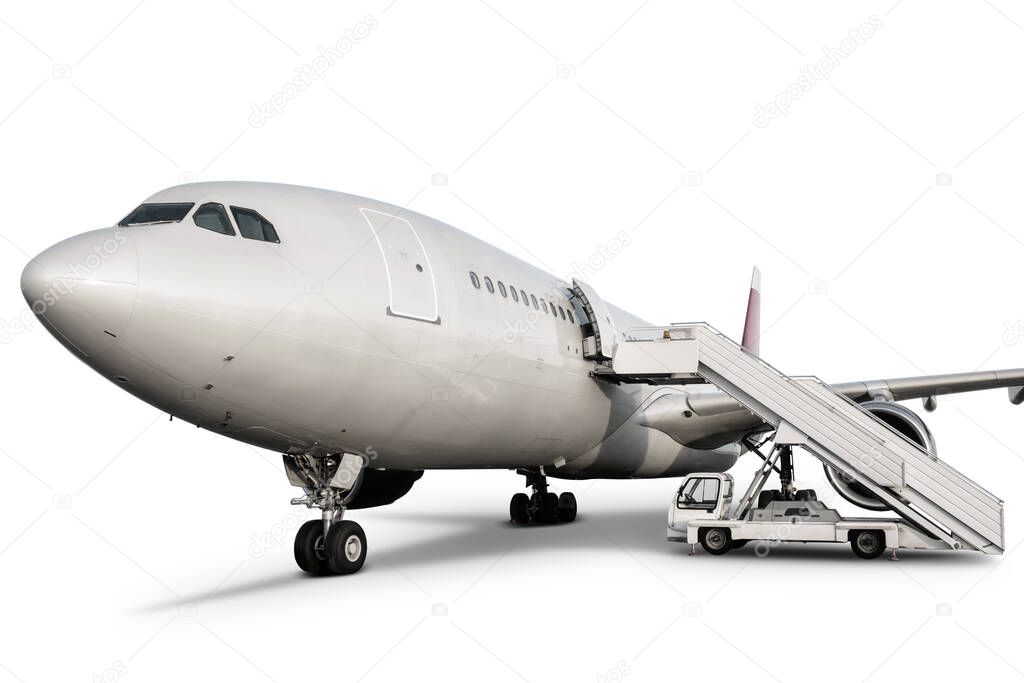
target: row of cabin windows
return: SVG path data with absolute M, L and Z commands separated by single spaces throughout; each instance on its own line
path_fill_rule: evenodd
M 235 225 L 242 237 L 266 242 L 281 243 L 272 223 L 254 210 L 241 207 L 229 206 L 234 221 L 233 225 L 223 204 L 212 202 L 201 204 L 193 215 L 193 221 L 197 227 L 230 236 L 236 236 Z M 140 205 L 120 222 L 118 226 L 136 226 L 178 222 L 185 218 L 195 204 L 191 203 L 150 203 Z
M 507 287 L 501 280 L 495 281 L 486 275 L 483 279 L 483 285 L 489 293 L 494 294 L 496 290 L 495 283 L 497 287 L 497 291 L 501 297 L 506 298 L 510 296 L 513 301 L 517 303 L 521 301 L 527 307 L 531 306 L 535 309 L 542 310 L 545 314 L 549 313 L 556 318 L 560 317 L 571 323 L 575 323 L 572 312 L 554 303 L 549 303 L 543 299 L 538 300 L 533 294 L 528 295 L 522 288 L 517 291 L 515 286 L 510 285 Z M 470 279 L 473 286 L 477 289 L 481 289 L 481 281 L 479 277 L 474 271 L 469 271 Z

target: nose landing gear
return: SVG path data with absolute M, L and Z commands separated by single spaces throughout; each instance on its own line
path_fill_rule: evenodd
M 577 513 L 577 502 L 573 493 L 565 492 L 560 495 L 548 491 L 546 476 L 541 469 L 536 471 L 521 469 L 516 471 L 526 477 L 526 484 L 534 490 L 531 496 L 524 493 L 515 493 L 510 502 L 510 519 L 513 524 L 525 524 L 532 521 L 539 524 L 566 523 L 575 520 Z
M 363 460 L 360 456 L 346 454 L 340 457 L 315 458 L 307 455 L 285 456 L 285 466 L 291 483 L 302 486 L 307 495 L 291 500 L 292 504 L 321 509 L 321 519 L 307 521 L 298 529 L 294 544 L 294 557 L 300 569 L 315 576 L 356 573 L 364 564 L 367 552 L 366 534 L 358 523 L 343 518 L 347 503 L 354 497 L 362 480 Z

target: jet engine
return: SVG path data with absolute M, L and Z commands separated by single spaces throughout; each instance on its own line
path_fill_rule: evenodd
M 860 404 L 862 408 L 897 432 L 918 445 L 935 459 L 937 451 L 933 436 L 921 418 L 909 408 L 891 401 L 875 400 Z M 829 482 L 844 499 L 862 508 L 873 510 L 888 510 L 888 505 L 879 499 L 866 487 L 825 464 L 825 473 Z

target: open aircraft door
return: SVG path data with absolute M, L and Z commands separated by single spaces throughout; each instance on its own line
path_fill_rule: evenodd
M 580 307 L 586 314 L 588 320 L 580 320 L 583 336 L 583 358 L 598 361 L 607 361 L 612 359 L 618 340 L 618 331 L 606 304 L 589 284 L 573 278 L 573 291 Z

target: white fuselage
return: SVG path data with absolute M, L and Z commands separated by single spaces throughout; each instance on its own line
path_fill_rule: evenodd
M 371 455 L 373 466 L 400 469 L 545 467 L 549 475 L 574 478 L 672 476 L 694 471 L 722 471 L 733 465 L 738 451 L 691 449 L 637 420 L 651 400 L 681 388 L 607 384 L 591 377 L 594 362 L 583 358 L 580 324 L 532 305 L 532 298 L 574 314 L 567 283 L 453 227 L 398 207 L 351 195 L 300 187 L 255 183 L 203 183 L 169 188 L 146 202 L 212 202 L 255 209 L 275 225 L 280 244 L 200 229 L 189 215 L 179 222 L 103 229 L 71 238 L 42 253 L 26 268 L 22 283 L 27 298 L 56 337 L 98 372 L 163 411 L 229 437 L 280 452 L 361 452 Z M 746 412 L 693 421 L 694 438 L 755 424 Z M 619 330 L 645 322 L 611 305 L 608 310 Z M 500 292 L 515 287 L 520 301 Z

